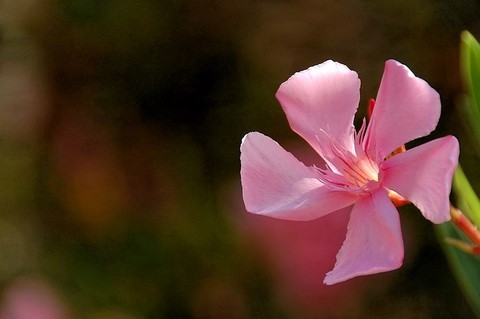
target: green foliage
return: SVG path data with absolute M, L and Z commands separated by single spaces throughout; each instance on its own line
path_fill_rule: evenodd
M 468 31 L 464 31 L 461 36 L 460 57 L 460 66 L 461 76 L 467 93 L 465 106 L 464 109 L 467 114 L 466 118 L 473 131 L 477 144 L 480 145 L 480 45 L 477 41 Z
M 459 166 L 454 177 L 453 184 L 453 188 L 456 195 L 456 201 L 457 205 L 467 217 L 473 221 L 476 225 L 480 225 L 480 201 L 477 196 L 464 173 L 462 168 Z
M 464 31 L 461 36 L 460 59 L 460 69 L 467 96 L 465 97 L 464 110 L 467 114 L 466 118 L 470 126 L 477 145 L 480 145 L 480 45 L 474 37 L 468 32 Z M 470 303 L 475 313 L 480 317 L 480 272 L 478 271 L 480 264 L 479 258 L 458 249 L 446 243 L 444 243 L 444 250 L 454 273 L 467 299 Z M 453 189 L 455 196 L 456 204 L 469 219 L 477 225 L 480 225 L 480 201 L 471 185 L 460 166 L 459 165 L 453 181 Z M 468 238 L 451 222 L 437 226 L 437 230 L 440 238 L 452 238 L 468 242 Z
M 476 257 L 460 250 L 450 244 L 444 243 L 443 248 L 444 250 L 450 265 L 459 284 L 477 317 L 480 317 L 480 284 L 479 259 Z M 452 238 L 466 240 L 462 233 L 455 227 L 453 223 L 450 222 L 435 226 L 440 238 Z
M 479 262 L 479 258 L 462 251 L 448 244 L 444 244 L 444 249 L 453 271 L 473 309 L 479 317 L 480 315 L 480 272 L 478 272 Z M 480 224 L 480 201 L 474 191 L 463 171 L 463 169 L 459 166 L 453 180 L 453 188 L 457 205 L 468 218 L 478 225 Z M 438 230 L 442 238 L 454 238 L 464 241 L 468 241 L 461 231 L 451 223 L 446 223 L 438 226 Z

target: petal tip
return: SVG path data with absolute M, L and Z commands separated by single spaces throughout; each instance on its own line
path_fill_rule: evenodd
M 341 275 L 336 274 L 334 269 L 326 274 L 323 283 L 326 285 L 332 285 L 344 282 L 351 279 L 362 276 L 373 275 L 396 270 L 402 267 L 404 258 L 403 254 L 399 254 L 396 258 L 390 261 L 390 265 L 381 267 L 374 267 L 368 270 L 362 271 L 360 272 Z

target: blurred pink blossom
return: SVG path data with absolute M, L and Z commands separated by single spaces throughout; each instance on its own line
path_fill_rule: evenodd
M 67 308 L 51 286 L 42 280 L 29 278 L 19 278 L 7 287 L 3 295 L 3 300 L 0 315 L 0 319 L 66 319 L 71 318 L 68 313 Z
M 438 93 L 423 80 L 418 78 L 405 66 L 393 60 L 388 60 L 386 66 L 368 128 L 365 121 L 357 133 L 352 124 L 359 101 L 360 81 L 356 72 L 339 63 L 328 61 L 297 73 L 281 85 L 276 95 L 282 106 L 291 127 L 313 147 L 326 163 L 324 169 L 316 166 L 307 167 L 270 138 L 258 132 L 249 133 L 244 137 L 241 147 L 241 174 L 244 202 L 247 210 L 252 213 L 288 220 L 311 220 L 352 205 L 346 238 L 338 254 L 334 269 L 325 276 L 324 283 L 333 284 L 358 276 L 388 271 L 399 268 L 403 262 L 404 248 L 398 213 L 390 198 L 404 198 L 417 206 L 425 217 L 435 223 L 441 223 L 449 220 L 449 196 L 452 177 L 458 161 L 459 150 L 458 141 L 452 136 L 437 139 L 402 153 L 390 156 L 392 152 L 411 140 L 428 135 L 437 125 L 441 109 Z
M 235 221 L 242 237 L 261 254 L 264 266 L 270 271 L 276 297 L 278 301 L 290 311 L 300 317 L 311 318 L 342 318 L 349 314 L 356 313 L 364 300 L 362 296 L 373 284 L 378 290 L 383 291 L 390 281 L 390 277 L 382 277 L 382 281 L 366 281 L 362 278 L 331 286 L 327 286 L 322 283 L 323 276 L 334 264 L 335 256 L 345 236 L 346 226 L 348 222 L 348 209 L 343 209 L 338 212 L 310 222 L 294 222 L 266 217 L 258 215 L 237 215 Z

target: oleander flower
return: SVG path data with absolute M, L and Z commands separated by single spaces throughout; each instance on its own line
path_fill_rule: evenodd
M 441 107 L 438 93 L 423 80 L 417 77 L 405 66 L 394 60 L 388 60 L 385 65 L 385 69 L 368 127 L 365 120 L 357 133 L 353 125 L 354 115 L 358 106 L 360 82 L 357 73 L 337 62 L 328 61 L 295 74 L 281 85 L 276 95 L 286 115 L 291 128 L 309 143 L 326 163 L 324 167 L 306 166 L 269 137 L 257 132 L 248 133 L 241 142 L 241 177 L 244 203 L 248 212 L 282 219 L 304 221 L 318 218 L 346 207 L 352 206 L 345 240 L 338 254 L 334 269 L 326 274 L 324 284 L 334 284 L 357 276 L 378 273 L 396 269 L 402 266 L 404 251 L 399 215 L 394 203 L 408 201 L 414 204 L 426 218 L 434 223 L 441 223 L 450 220 L 449 196 L 453 174 L 458 162 L 459 148 L 457 138 L 450 136 L 439 138 L 401 153 L 393 152 L 408 142 L 427 135 L 434 130 L 439 120 Z

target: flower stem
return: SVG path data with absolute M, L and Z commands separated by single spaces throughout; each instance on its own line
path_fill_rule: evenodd
M 480 246 L 480 233 L 477 227 L 462 213 L 460 209 L 451 206 L 450 211 L 452 222 L 474 243 L 477 248 L 476 250 L 478 251 Z M 454 245 L 457 246 L 459 245 Z
M 445 242 L 467 253 L 474 255 L 480 255 L 480 247 L 464 242 L 464 241 L 453 238 L 445 238 Z

